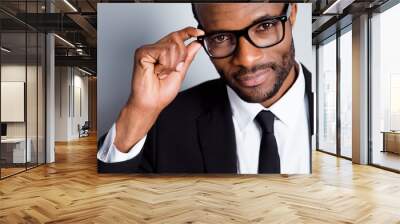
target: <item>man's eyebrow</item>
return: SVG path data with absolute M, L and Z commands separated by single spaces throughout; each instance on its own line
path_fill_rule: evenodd
M 273 16 L 269 15 L 266 15 L 262 16 L 252 21 L 253 22 L 248 25 L 252 25 L 259 22 L 270 19 L 273 19 L 282 15 L 277 15 Z
M 267 14 L 257 18 L 250 23 L 246 26 L 241 29 L 245 29 L 243 28 L 248 27 L 255 24 L 265 20 L 277 18 L 276 17 L 282 16 L 280 15 L 271 15 Z M 229 32 L 236 31 L 239 29 L 233 30 L 226 29 L 223 29 L 219 30 L 211 30 L 206 34 L 211 34 L 223 32 Z M 241 30 L 240 28 L 239 30 Z

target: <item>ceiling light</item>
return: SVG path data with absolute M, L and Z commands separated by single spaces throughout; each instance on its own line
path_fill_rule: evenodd
M 0 47 L 1 51 L 3 51 L 7 53 L 10 53 L 12 51 L 4 47 L 1 47 L 1 49 Z
M 343 13 L 343 10 L 355 1 L 353 0 L 337 0 L 326 9 L 324 11 L 322 14 L 339 14 Z
M 89 72 L 78 67 L 78 71 L 79 70 L 84 73 L 90 76 L 91 76 L 93 75 Z
M 78 11 L 70 2 L 67 1 L 69 0 L 63 0 L 65 3 L 66 4 L 75 12 L 79 12 Z
M 56 34 L 53 35 L 68 45 L 73 48 L 75 48 L 75 45 L 74 45 L 70 42 L 60 36 Z

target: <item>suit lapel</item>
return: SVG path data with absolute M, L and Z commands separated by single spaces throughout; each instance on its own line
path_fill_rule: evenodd
M 311 147 L 312 141 L 312 135 L 314 135 L 314 98 L 312 90 L 312 78 L 311 73 L 307 70 L 305 66 L 301 65 L 303 69 L 304 77 L 305 75 L 306 89 L 306 93 L 308 101 L 309 119 L 310 135 L 309 133 L 310 152 L 309 151 L 310 155 L 309 162 L 310 172 L 312 172 L 312 145 Z
M 221 80 L 214 90 L 210 90 L 210 93 L 213 93 L 210 99 L 209 105 L 209 109 L 199 116 L 197 123 L 200 144 L 203 156 L 205 167 L 207 173 L 237 173 L 237 164 L 236 145 L 234 129 L 232 118 L 232 114 L 225 86 Z
M 305 78 L 305 88 L 308 101 L 309 116 L 310 134 L 313 135 L 314 133 L 314 121 L 313 123 L 314 115 L 314 98 L 312 90 L 312 79 L 311 74 L 304 65 L 301 65 L 302 67 Z

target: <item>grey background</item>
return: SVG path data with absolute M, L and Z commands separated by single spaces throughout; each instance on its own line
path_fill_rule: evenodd
M 98 6 L 98 36 L 97 43 L 98 49 L 97 53 L 98 73 L 97 85 L 98 97 L 98 106 L 97 110 L 98 116 L 98 138 L 106 133 L 116 119 L 120 110 L 126 102 L 130 92 L 131 84 L 131 76 L 133 65 L 133 57 L 135 49 L 145 44 L 153 43 L 169 33 L 183 28 L 187 26 L 197 26 L 197 23 L 193 17 L 190 4 L 186 3 L 100 3 Z M 293 33 L 296 51 L 296 58 L 300 61 L 307 67 L 311 69 L 314 64 L 312 60 L 311 13 L 311 3 L 298 4 L 298 14 Z M 203 49 L 198 54 L 192 64 L 183 83 L 182 90 L 210 79 L 220 77 Z

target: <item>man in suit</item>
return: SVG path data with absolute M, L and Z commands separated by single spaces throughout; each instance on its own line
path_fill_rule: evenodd
M 198 28 L 190 27 L 171 33 L 155 43 L 143 46 L 135 51 L 131 94 L 128 101 L 121 111 L 117 120 L 108 133 L 99 140 L 98 165 L 98 172 L 198 173 L 311 173 L 311 146 L 313 100 L 311 89 L 311 75 L 304 66 L 295 60 L 295 52 L 292 35 L 292 28 L 296 20 L 297 4 L 284 4 L 212 3 L 192 5 L 194 15 L 199 24 Z M 191 63 L 201 46 L 203 46 L 220 75 L 220 79 L 208 81 L 185 91 L 178 93 L 183 80 Z M 185 46 L 184 41 L 194 38 L 198 39 Z

